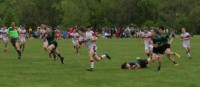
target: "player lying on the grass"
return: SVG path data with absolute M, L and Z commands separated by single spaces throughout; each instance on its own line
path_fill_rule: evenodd
M 56 40 L 55 35 L 56 31 L 54 30 L 50 30 L 49 26 L 48 28 L 46 28 L 45 38 L 47 39 L 49 46 L 47 48 L 48 52 L 52 54 L 54 54 L 60 58 L 62 64 L 64 64 L 64 57 L 62 57 L 57 49 L 58 44 Z M 55 60 L 55 57 L 54 58 Z
M 99 61 L 105 58 L 105 57 L 109 59 L 111 59 L 111 57 L 106 54 L 106 53 L 100 56 L 97 55 L 97 47 L 95 43 L 97 41 L 97 37 L 92 35 L 91 33 L 86 33 L 86 30 L 84 28 L 80 28 L 78 31 L 78 33 L 80 36 L 79 42 L 80 44 L 85 43 L 87 47 L 89 52 L 88 56 L 90 61 L 90 67 L 89 71 L 93 71 L 94 69 L 94 59 L 97 61 Z
M 2 38 L 4 45 L 4 52 L 7 52 L 7 47 L 8 41 L 7 30 L 5 26 L 3 26 L 0 31 L 1 33 Z
M 182 30 L 181 39 L 183 43 L 183 47 L 184 47 L 188 56 L 188 58 L 191 58 L 190 51 L 190 42 L 191 36 L 188 32 L 187 33 L 185 28 L 182 28 Z
M 74 46 L 74 50 L 75 48 L 76 50 L 77 55 L 79 55 L 79 51 L 80 47 L 79 42 L 79 36 L 80 38 L 79 34 L 78 34 L 76 29 L 73 29 L 73 31 L 70 35 L 72 38 L 72 42 Z
M 21 59 L 21 51 L 20 50 L 18 41 L 19 33 L 16 26 L 15 27 L 15 22 L 11 22 L 11 28 L 10 26 L 7 30 L 7 35 L 10 39 L 13 46 L 17 52 L 18 54 L 18 59 Z
M 121 69 L 134 69 L 147 68 L 147 65 L 151 62 L 151 58 L 145 59 L 136 58 L 136 60 L 131 62 L 126 62 L 122 64 L 121 65 Z

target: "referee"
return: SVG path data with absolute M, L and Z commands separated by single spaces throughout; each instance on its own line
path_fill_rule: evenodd
M 18 59 L 21 59 L 21 52 L 19 48 L 18 37 L 19 37 L 19 33 L 16 26 L 15 27 L 15 22 L 11 22 L 11 26 L 7 29 L 7 36 L 10 38 L 11 42 L 18 54 Z

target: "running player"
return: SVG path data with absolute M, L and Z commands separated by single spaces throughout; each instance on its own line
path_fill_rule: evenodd
M 17 50 L 18 55 L 18 59 L 21 59 L 21 51 L 20 50 L 18 41 L 19 33 L 16 26 L 15 27 L 15 22 L 11 22 L 11 28 L 10 26 L 7 30 L 7 35 L 10 39 L 12 44 L 15 48 L 16 52 Z
M 81 27 L 78 31 L 78 34 L 81 36 L 79 40 L 80 44 L 85 43 L 87 47 L 89 52 L 88 56 L 90 61 L 90 69 L 87 70 L 92 71 L 94 71 L 94 59 L 97 61 L 99 61 L 105 58 L 105 57 L 109 59 L 111 59 L 111 57 L 106 54 L 106 53 L 100 56 L 97 55 L 97 47 L 95 43 L 95 42 L 97 39 L 98 38 L 89 33 L 85 33 L 87 32 L 82 28 Z
M 20 47 L 21 51 L 24 51 L 26 40 L 26 33 L 27 35 L 26 30 L 24 25 L 20 27 L 19 33 L 20 35 L 19 36 L 21 44 Z
M 7 52 L 7 47 L 8 41 L 7 30 L 5 26 L 3 26 L 1 30 L 2 39 L 4 43 L 4 52 Z
M 79 51 L 80 47 L 79 42 L 79 37 L 80 37 L 78 33 L 76 31 L 78 30 L 74 29 L 73 28 L 73 32 L 69 35 L 72 37 L 72 42 L 74 46 L 74 50 L 75 48 L 76 50 L 77 55 L 79 55 Z
M 182 30 L 181 39 L 183 43 L 183 47 L 185 48 L 188 58 L 190 58 L 191 60 L 190 49 L 191 51 L 190 46 L 190 42 L 191 36 L 187 31 L 186 33 L 186 28 L 182 28 Z
M 54 30 L 51 31 L 49 27 L 47 27 L 46 30 L 45 36 L 49 44 L 49 47 L 48 45 L 47 49 L 50 54 L 53 54 L 59 57 L 61 61 L 62 64 L 64 64 L 64 57 L 62 57 L 57 49 L 58 44 L 57 43 L 55 36 L 56 31 Z M 55 58 L 55 57 L 54 56 L 54 58 Z
M 152 55 L 153 46 L 151 44 L 151 36 L 152 36 L 151 32 L 148 31 L 147 27 L 144 27 L 144 32 L 142 32 L 142 38 L 145 48 L 145 52 L 148 57 Z

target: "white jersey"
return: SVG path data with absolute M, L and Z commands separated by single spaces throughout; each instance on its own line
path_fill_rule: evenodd
M 2 38 L 7 38 L 7 29 L 1 29 L 1 32 Z
M 78 40 L 79 36 L 79 34 L 77 33 L 71 33 L 70 36 L 72 36 L 72 41 Z
M 183 47 L 186 47 L 190 48 L 190 41 L 188 40 L 183 40 Z M 181 34 L 181 38 L 186 38 L 190 37 L 190 34 L 187 32 Z
M 26 30 L 25 29 L 21 29 L 19 32 L 20 34 L 21 39 L 22 38 L 26 38 Z
M 147 32 L 147 33 L 142 32 L 141 37 L 142 35 L 143 41 L 144 39 L 145 50 L 149 49 L 150 43 L 151 45 L 151 41 L 150 37 L 152 36 L 151 32 Z
M 76 45 L 74 46 L 79 45 L 79 34 L 77 33 L 71 33 L 70 36 L 72 36 L 72 41 L 73 45 Z
M 91 30 L 89 31 L 87 31 L 86 34 L 92 34 L 93 36 L 94 32 Z
M 40 29 L 39 33 L 40 31 L 40 35 L 44 35 L 46 32 L 46 30 L 44 29 Z
M 95 48 L 96 49 L 97 48 L 95 42 L 91 41 L 92 36 L 93 38 L 92 34 L 88 33 L 85 34 L 87 35 L 83 37 L 81 36 L 79 40 L 80 42 L 84 42 L 86 45 L 89 51 L 93 50 Z

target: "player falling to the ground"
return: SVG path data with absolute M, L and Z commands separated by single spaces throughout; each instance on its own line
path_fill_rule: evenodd
M 19 33 L 19 38 L 21 43 L 20 47 L 21 51 L 24 51 L 26 40 L 26 34 L 27 36 L 26 30 L 24 25 L 23 24 L 20 28 Z
M 3 26 L 0 31 L 2 36 L 2 39 L 4 43 L 4 52 L 7 52 L 7 47 L 8 41 L 7 30 L 5 26 Z
M 148 31 L 147 27 L 144 27 L 144 31 L 142 33 L 142 43 L 144 43 L 145 51 L 145 52 L 148 57 L 152 55 L 153 50 L 153 46 L 151 44 L 151 36 L 152 36 L 151 32 Z
M 121 69 L 136 69 L 147 68 L 147 66 L 151 61 L 151 59 L 150 58 L 146 59 L 136 58 L 136 60 L 131 62 L 126 62 L 121 65 Z
M 11 42 L 18 54 L 18 59 L 21 59 L 21 51 L 20 50 L 18 41 L 19 33 L 16 26 L 15 27 L 15 22 L 11 22 L 11 26 L 7 29 L 7 36 L 10 38 Z
M 78 34 L 76 29 L 73 29 L 73 31 L 70 35 L 72 38 L 72 42 L 74 46 L 74 50 L 75 48 L 76 50 L 77 55 L 79 55 L 79 51 L 80 47 L 79 42 L 79 36 L 80 38 L 79 34 Z
M 64 57 L 62 57 L 57 49 L 58 44 L 56 40 L 55 35 L 56 31 L 54 30 L 50 30 L 50 29 L 48 26 L 46 29 L 45 38 L 47 39 L 49 46 L 47 48 L 48 52 L 57 56 L 60 58 L 62 64 L 64 64 Z M 54 58 L 55 60 L 55 57 Z
M 185 48 L 188 58 L 191 58 L 190 51 L 191 50 L 190 47 L 190 41 L 191 37 L 189 33 L 185 31 L 187 30 L 184 28 L 182 28 L 182 30 L 181 39 L 183 43 L 183 47 Z
M 89 58 L 90 63 L 90 67 L 89 71 L 93 71 L 94 69 L 94 59 L 97 61 L 99 61 L 105 58 L 105 57 L 109 59 L 111 59 L 111 57 L 106 54 L 106 53 L 100 56 L 97 55 L 97 47 L 95 43 L 97 41 L 97 37 L 92 35 L 93 34 L 87 33 L 86 32 L 84 28 L 80 28 L 78 31 L 79 36 L 80 34 L 80 39 L 79 40 L 80 44 L 85 43 L 89 52 L 88 56 Z

